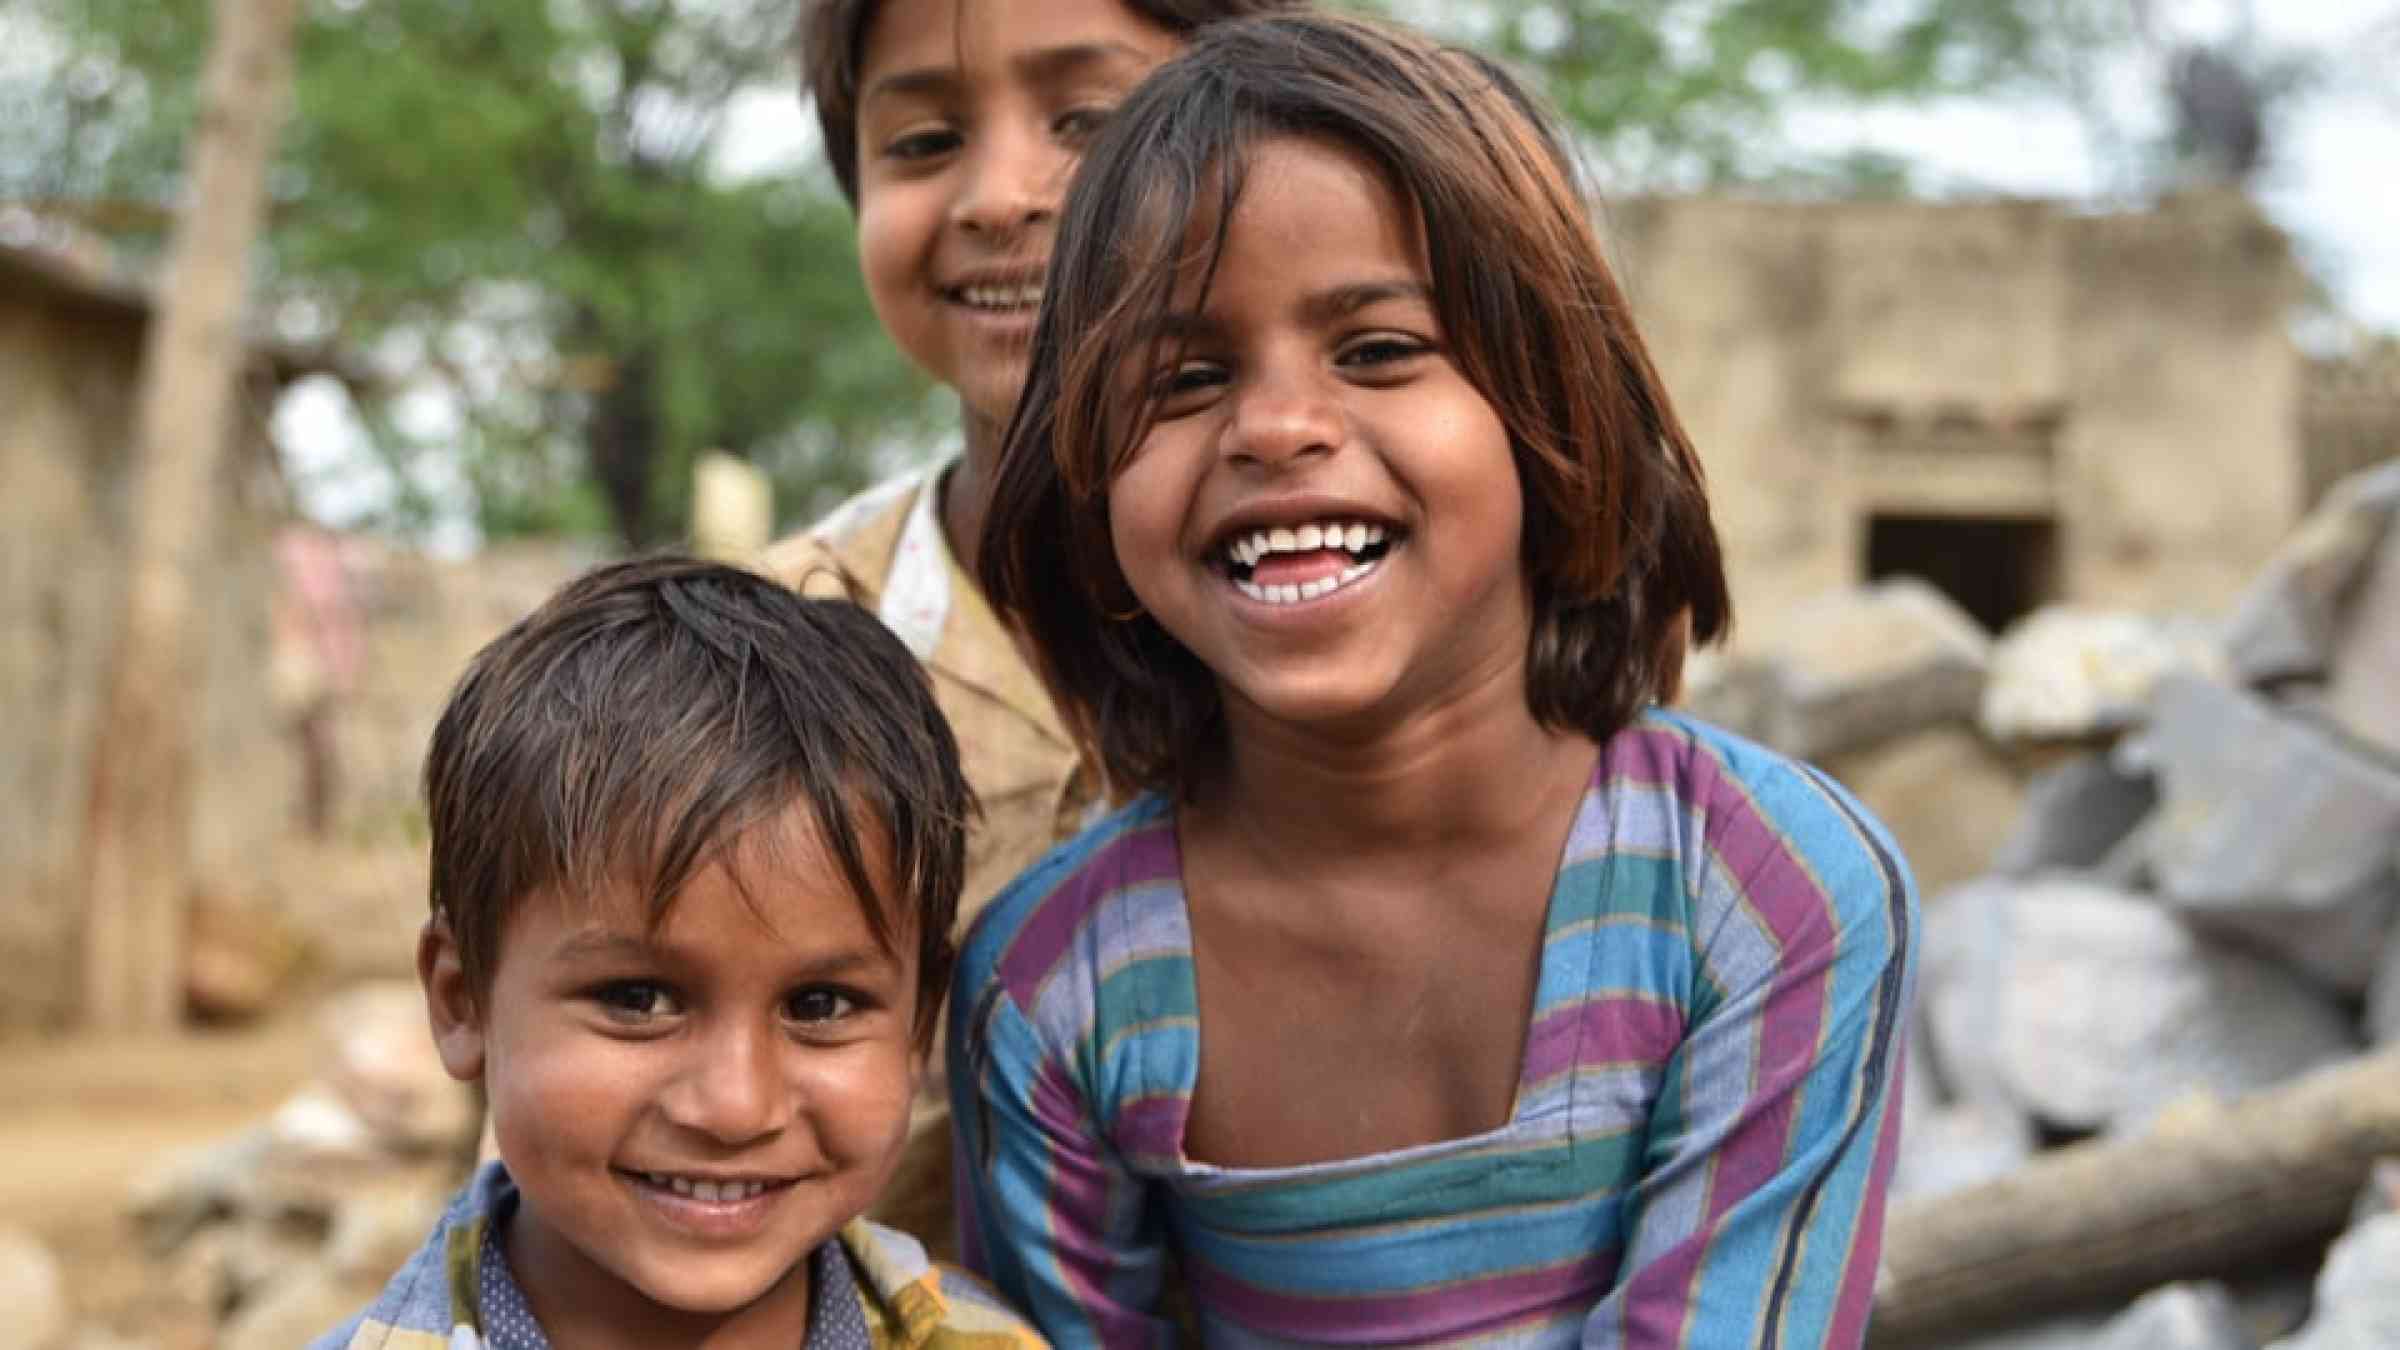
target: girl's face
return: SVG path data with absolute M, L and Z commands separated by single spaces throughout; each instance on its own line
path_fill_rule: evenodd
M 1020 392 L 1061 196 L 1089 133 L 1141 78 L 1180 47 L 1179 40 L 1113 0 L 885 0 L 865 37 L 858 74 L 859 244 L 863 277 L 876 312 L 901 349 L 929 374 L 958 391 L 970 419 L 1005 421 Z
M 1291 725 L 1371 733 L 1503 678 L 1521 691 L 1532 607 L 1519 560 L 1523 501 L 1508 434 L 1497 412 L 1459 370 L 1436 317 L 1417 214 L 1371 161 L 1331 141 L 1285 137 L 1258 144 L 1206 295 L 1194 280 L 1174 299 L 1155 367 L 1127 374 L 1129 391 L 1149 380 L 1157 415 L 1108 493 L 1113 544 L 1122 572 L 1149 613 L 1214 671 L 1237 723 L 1246 708 Z

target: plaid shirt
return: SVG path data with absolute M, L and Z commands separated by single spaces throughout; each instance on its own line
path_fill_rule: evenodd
M 501 1164 L 489 1163 L 459 1193 L 418 1252 L 398 1272 L 375 1302 L 351 1321 L 314 1342 L 310 1350 L 548 1350 L 547 1339 L 533 1319 L 499 1249 L 493 1219 L 514 1207 L 518 1193 Z M 816 1282 L 807 1350 L 1038 1350 L 1044 1342 L 973 1278 L 933 1265 L 913 1238 L 863 1220 L 854 1220 L 811 1258 Z

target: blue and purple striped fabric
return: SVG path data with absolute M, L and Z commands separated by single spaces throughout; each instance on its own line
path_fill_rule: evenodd
M 1897 1089 L 1918 919 L 1913 886 L 1888 837 L 1847 794 L 1814 771 L 1675 713 L 1652 712 L 1610 741 L 1582 803 L 1555 883 L 1515 1107 L 1504 1126 L 1482 1135 L 1339 1162 L 1270 1169 L 1221 1168 L 1185 1157 L 1182 1146 L 1201 1034 L 1172 810 L 1155 797 L 1133 804 L 1061 848 L 1001 894 L 974 927 L 959 971 L 949 1040 L 966 1256 L 1061 1346 L 1171 1344 L 1158 1304 L 1170 1260 L 1179 1268 L 1210 1346 L 1407 1343 L 1618 1347 L 1856 1346 L 1863 1337 L 1900 1117 Z

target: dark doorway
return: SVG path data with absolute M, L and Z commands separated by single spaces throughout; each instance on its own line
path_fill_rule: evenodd
M 1904 574 L 1922 578 L 1948 595 L 1993 634 L 2051 599 L 2055 580 L 2056 528 L 2051 520 L 1921 516 L 1878 516 L 1871 519 L 1867 544 L 1867 573 L 1871 580 Z

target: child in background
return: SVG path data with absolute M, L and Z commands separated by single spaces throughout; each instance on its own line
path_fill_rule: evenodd
M 1064 186 L 1091 133 L 1139 80 L 1208 23 L 1292 5 L 1300 0 L 810 0 L 798 31 L 801 62 L 832 171 L 857 212 L 859 254 L 868 293 L 885 328 L 912 361 L 960 396 L 964 451 L 937 468 L 876 486 L 767 554 L 763 567 L 794 585 L 845 576 L 926 667 L 983 811 L 969 833 L 962 915 L 972 916 L 997 889 L 1084 823 L 1102 788 L 1010 632 L 994 616 L 972 576 L 1000 433 L 1017 399 Z M 926 1102 L 902 1176 L 879 1213 L 948 1253 L 951 1219 L 949 1131 L 938 1084 Z
M 967 1255 L 1059 1345 L 1164 1344 L 1163 1271 L 1175 1262 L 1209 1344 L 1448 1343 L 1666 1347 L 1855 1346 L 1862 1338 L 1892 1157 L 1917 908 L 1912 885 L 1885 832 L 1824 775 L 1653 704 L 1673 690 L 1685 642 L 1720 635 L 1730 609 L 1699 467 L 1607 267 L 1559 141 L 1513 78 L 1486 60 L 1365 20 L 1296 14 L 1213 27 L 1128 99 L 1097 137 L 1070 192 L 1029 372 L 986 522 L 982 577 L 998 608 L 1033 637 L 1072 723 L 1090 727 L 1111 780 L 1147 791 L 1003 891 L 970 932 L 954 994 L 949 1046 Z
M 911 657 L 872 616 L 841 602 L 805 599 L 763 576 L 693 560 L 657 559 L 607 566 L 578 579 L 478 654 L 442 712 L 426 761 L 433 907 L 417 962 L 438 1052 L 454 1077 L 484 1082 L 500 1159 L 481 1168 L 418 1252 L 367 1311 L 317 1343 L 321 1350 L 742 1345 L 917 1347 L 1034 1346 L 1042 1343 L 968 1278 L 938 1272 L 914 1240 L 859 1219 L 893 1175 L 946 982 L 969 796 L 946 728 Z

